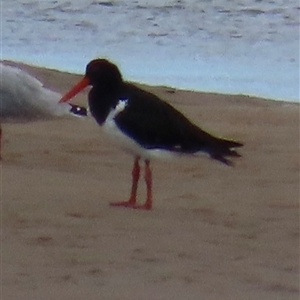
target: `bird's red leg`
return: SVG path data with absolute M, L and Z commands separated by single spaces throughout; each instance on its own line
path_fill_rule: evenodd
M 144 205 L 144 208 L 148 210 L 152 209 L 152 172 L 150 166 L 150 162 L 151 161 L 147 160 L 145 162 L 145 179 L 147 190 L 147 196 L 146 201 Z
M 1 156 L 2 152 L 2 128 L 0 123 L 0 160 L 2 160 L 2 154 Z
M 150 162 L 151 161 L 147 160 L 145 162 L 145 179 L 147 191 L 147 196 L 146 201 L 143 205 L 135 204 L 132 208 L 136 209 L 151 210 L 152 208 L 152 172 L 150 168 Z
M 137 193 L 138 183 L 140 175 L 139 157 L 136 157 L 135 159 L 133 168 L 132 173 L 132 185 L 130 199 L 127 201 L 118 202 L 110 203 L 111 206 L 118 206 L 131 207 L 135 207 L 136 203 L 136 199 Z

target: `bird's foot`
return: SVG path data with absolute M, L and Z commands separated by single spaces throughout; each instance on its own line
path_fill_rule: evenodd
M 141 205 L 136 203 L 137 202 L 127 201 L 124 201 L 120 202 L 114 202 L 110 203 L 110 206 L 119 207 L 126 207 L 134 209 L 147 210 L 151 210 L 152 208 L 152 203 L 146 203 Z
M 131 208 L 135 206 L 136 204 L 136 202 L 130 201 L 123 201 L 119 202 L 114 202 L 110 203 L 110 206 L 114 206 L 119 207 L 119 206 L 123 207 L 127 207 Z
M 151 210 L 152 208 L 152 204 L 146 203 L 145 204 L 139 205 L 140 204 L 136 204 L 131 208 L 135 209 L 146 210 Z

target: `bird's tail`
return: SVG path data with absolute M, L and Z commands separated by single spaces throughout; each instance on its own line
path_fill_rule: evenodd
M 211 158 L 219 161 L 227 165 L 231 166 L 233 165 L 232 161 L 227 158 L 228 157 L 241 157 L 241 156 L 235 149 L 243 146 L 243 144 L 239 142 L 222 139 L 216 138 L 208 151 Z

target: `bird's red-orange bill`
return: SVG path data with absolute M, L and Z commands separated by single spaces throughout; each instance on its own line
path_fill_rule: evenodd
M 59 103 L 66 102 L 73 98 L 73 97 L 81 91 L 90 84 L 90 80 L 86 77 L 85 77 L 80 81 L 69 91 L 60 99 Z

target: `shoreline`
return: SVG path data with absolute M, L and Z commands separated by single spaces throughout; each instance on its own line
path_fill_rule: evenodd
M 246 97 L 263 100 L 273 101 L 280 102 L 289 103 L 294 104 L 292 103 L 300 104 L 300 99 L 295 100 L 279 99 L 264 97 L 255 95 L 251 95 L 246 93 L 226 93 L 215 91 L 205 91 L 189 89 L 182 88 L 178 88 L 174 86 L 162 85 L 149 84 L 145 82 L 140 82 L 130 81 L 133 83 L 142 86 L 152 88 L 167 88 L 182 91 L 201 93 L 204 94 L 221 95 L 237 97 L 241 96 L 242 97 Z M 3 59 L 5 60 L 1 60 L 2 63 L 7 64 L 13 66 L 17 66 L 21 67 L 30 72 L 31 71 L 36 72 L 36 70 L 47 70 L 60 73 L 71 74 L 80 76 L 84 74 L 84 68 L 81 73 L 76 73 L 69 71 L 64 70 L 60 70 L 54 67 L 49 68 L 44 66 L 37 65 L 20 61 L 14 61 Z

